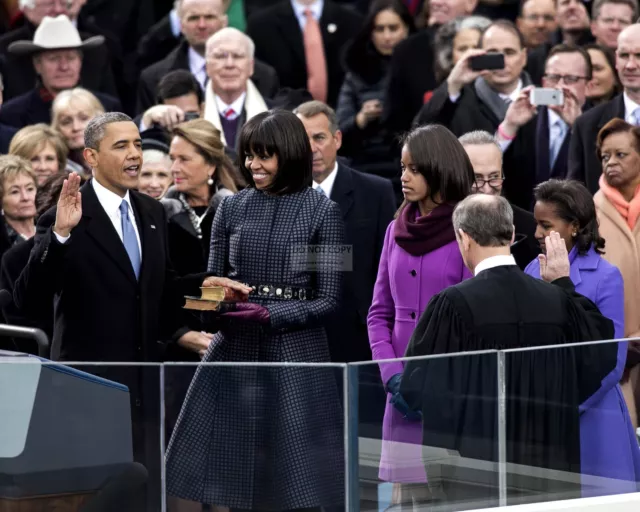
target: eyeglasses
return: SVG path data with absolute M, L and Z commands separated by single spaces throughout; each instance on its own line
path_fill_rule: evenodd
M 244 60 L 247 57 L 246 54 L 241 53 L 223 52 L 216 52 L 210 55 L 210 57 L 213 60 L 219 62 L 226 62 L 230 58 L 235 62 Z
M 476 178 L 474 185 L 476 189 L 480 189 L 484 187 L 485 184 L 489 184 L 490 188 L 497 189 L 504 181 L 505 179 L 503 175 L 502 177 L 496 177 L 488 179 Z
M 581 80 L 587 80 L 587 77 L 572 75 L 545 74 L 542 76 L 551 84 L 556 84 L 563 80 L 565 84 L 570 85 L 578 83 Z

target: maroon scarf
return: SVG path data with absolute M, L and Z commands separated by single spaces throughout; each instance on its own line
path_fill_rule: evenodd
M 448 204 L 438 205 L 429 215 L 420 217 L 417 203 L 409 203 L 401 212 L 394 225 L 394 237 L 397 244 L 408 253 L 414 256 L 421 256 L 439 248 L 455 240 L 455 234 L 452 222 L 452 215 L 454 207 Z

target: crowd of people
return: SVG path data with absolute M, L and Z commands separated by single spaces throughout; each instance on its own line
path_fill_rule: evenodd
M 494 486 L 472 495 L 454 478 L 440 486 L 419 454 L 422 444 L 455 450 L 463 457 L 497 461 L 495 364 L 481 357 L 404 363 L 397 358 L 485 350 L 517 349 L 640 336 L 640 16 L 638 0 L 196 0 L 115 2 L 107 8 L 90 0 L 23 0 L 0 2 L 6 15 L 0 29 L 0 286 L 15 299 L 1 309 L 6 324 L 41 328 L 51 340 L 51 360 L 105 363 L 88 371 L 127 385 L 131 394 L 134 455 L 149 471 L 147 510 L 159 510 L 160 465 L 165 463 L 169 505 L 176 510 L 339 510 L 344 504 L 343 385 L 340 378 L 316 368 L 289 368 L 263 372 L 249 366 L 230 369 L 197 363 L 346 363 L 379 361 L 378 387 L 360 390 L 360 421 L 380 424 L 380 481 L 394 483 L 394 502 L 403 507 L 445 501 L 498 499 Z M 608 479 L 598 490 L 578 485 L 578 495 L 636 491 L 640 476 L 640 342 L 625 342 L 519 354 L 507 372 L 508 462 Z M 225 286 L 245 297 L 234 309 L 217 315 L 196 315 L 183 310 L 184 296 L 198 296 L 206 286 Z M 167 462 L 158 457 L 160 407 L 155 370 L 135 363 L 184 362 L 166 374 Z M 321 259 L 301 266 L 294 248 L 343 247 L 339 268 Z M 4 338 L 1 349 L 37 354 L 29 339 Z M 562 101 L 538 102 L 540 88 L 555 90 Z M 503 64 L 486 69 L 476 63 L 497 53 Z

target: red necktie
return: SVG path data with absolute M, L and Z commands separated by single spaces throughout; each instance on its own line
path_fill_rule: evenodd
M 306 19 L 306 23 L 303 35 L 307 72 L 307 89 L 315 100 L 326 102 L 327 96 L 327 76 L 326 61 L 323 44 L 322 35 L 318 21 L 313 16 L 311 10 L 307 9 L 304 13 Z
M 225 110 L 223 114 L 227 120 L 231 120 L 235 115 L 235 110 L 234 112 L 233 108 L 229 107 L 229 108 Z

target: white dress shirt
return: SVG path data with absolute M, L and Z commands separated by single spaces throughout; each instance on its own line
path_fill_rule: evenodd
M 188 52 L 188 58 L 190 71 L 194 76 L 201 86 L 204 91 L 207 80 L 206 63 L 206 59 L 201 55 L 195 51 L 192 47 L 189 47 Z
M 516 265 L 515 258 L 511 255 L 498 255 L 487 258 L 483 260 L 475 267 L 474 274 L 476 276 L 482 271 L 501 266 Z
M 640 109 L 640 105 L 634 101 L 630 99 L 626 92 L 623 93 L 623 98 L 625 109 L 625 121 L 633 125 L 638 125 L 640 121 L 640 110 L 638 110 L 638 114 L 635 114 L 636 110 Z M 636 116 L 639 117 L 639 119 L 636 119 Z
M 304 31 L 306 24 L 306 18 L 304 12 L 308 9 L 311 11 L 312 15 L 315 20 L 319 21 L 322 15 L 323 10 L 324 0 L 317 0 L 310 5 L 303 5 L 299 4 L 296 0 L 291 0 L 292 7 L 295 15 L 299 23 L 301 30 Z
M 337 175 L 338 167 L 338 163 L 336 162 L 335 166 L 329 175 L 325 178 L 321 184 L 317 183 L 318 182 L 313 181 L 312 186 L 314 190 L 320 188 L 328 198 L 331 198 L 332 189 Z
M 220 116 L 225 117 L 224 113 L 228 108 L 232 108 L 234 111 L 234 115 L 229 117 L 229 120 L 234 120 L 241 114 L 243 110 L 246 97 L 246 92 L 243 92 L 239 98 L 234 101 L 231 105 L 228 105 L 223 101 L 216 94 L 215 99 L 216 105 Z
M 128 190 L 123 198 L 101 185 L 94 177 L 91 181 L 98 200 L 112 223 L 120 239 L 124 244 L 121 220 L 120 205 L 123 199 L 127 201 L 130 220 L 136 235 L 138 246 L 142 261 L 142 251 L 140 238 L 134 212 L 131 205 L 130 195 Z M 63 237 L 54 232 L 58 241 L 63 244 L 68 241 L 71 235 Z

